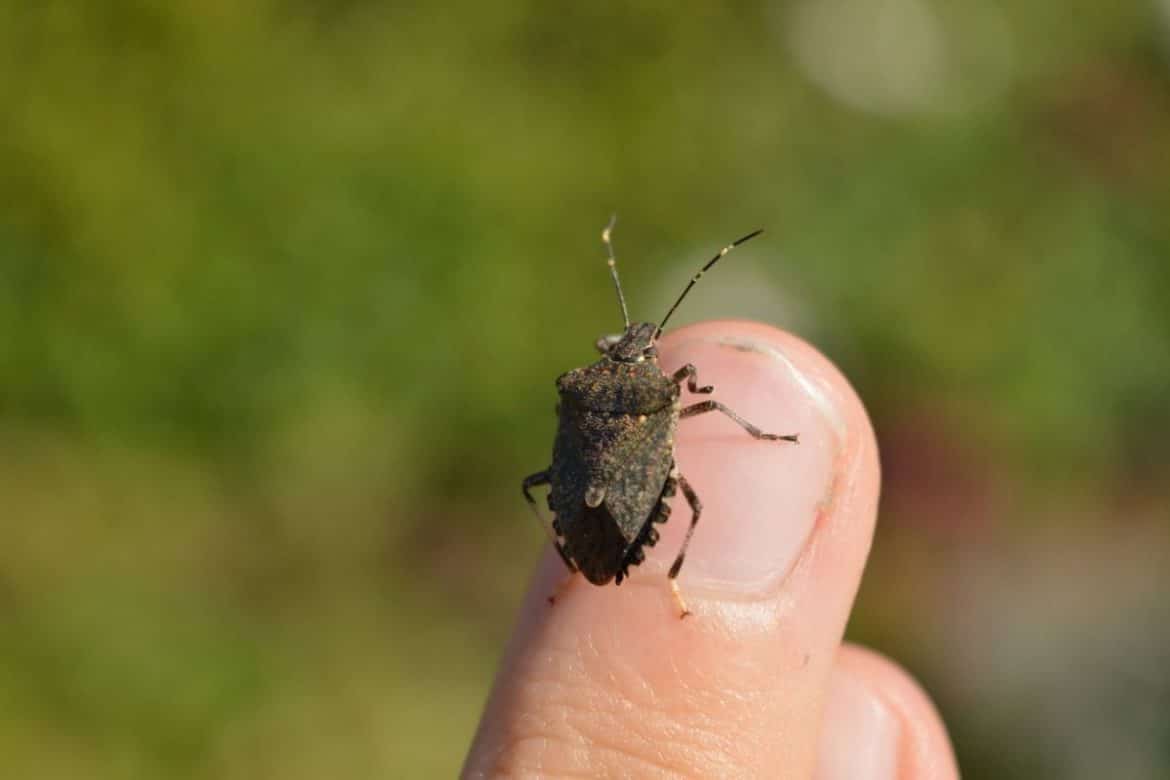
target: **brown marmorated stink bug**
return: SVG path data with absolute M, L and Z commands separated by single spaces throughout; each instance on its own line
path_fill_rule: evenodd
M 702 510 L 699 498 L 675 464 L 674 437 L 678 420 L 713 411 L 723 412 L 756 439 L 797 442 L 798 434 L 781 435 L 765 433 L 719 402 L 710 399 L 682 408 L 680 399 L 682 381 L 692 393 L 711 394 L 713 386 L 698 386 L 696 367 L 688 363 L 669 375 L 658 364 L 656 343 L 667 321 L 702 275 L 731 250 L 763 232 L 758 229 L 723 248 L 695 274 L 660 323 L 631 322 L 618 276 L 610 235 L 615 221 L 611 220 L 601 235 L 609 256 L 608 263 L 623 314 L 624 333 L 600 338 L 595 345 L 603 357 L 592 365 L 567 372 L 558 378 L 558 424 L 551 467 L 523 479 L 522 493 L 571 573 L 580 572 L 595 586 L 624 580 L 630 567 L 644 562 L 644 547 L 653 547 L 660 537 L 654 524 L 667 522 L 672 509 L 666 502 L 680 487 L 692 511 L 690 527 L 667 576 L 682 618 L 690 614 L 675 582 Z M 555 517 L 550 527 L 541 517 L 530 489 L 547 483 L 550 487 L 547 504 Z

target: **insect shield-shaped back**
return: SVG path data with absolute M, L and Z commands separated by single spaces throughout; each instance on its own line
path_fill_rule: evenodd
M 687 534 L 668 574 L 681 616 L 689 614 L 675 583 L 701 512 L 699 498 L 675 467 L 673 441 L 679 419 L 716 410 L 728 416 L 756 439 L 797 441 L 796 435 L 766 434 L 715 400 L 707 400 L 682 409 L 679 403 L 682 381 L 691 393 L 710 394 L 714 388 L 697 384 L 697 369 L 688 363 L 669 376 L 659 368 L 655 343 L 666 322 L 704 272 L 737 245 L 759 234 L 758 230 L 724 248 L 693 277 L 660 323 L 630 323 L 610 241 L 611 222 L 602 235 L 609 253 L 609 265 L 623 314 L 624 333 L 597 340 L 602 359 L 587 367 L 576 369 L 558 377 L 559 415 L 552 466 L 523 480 L 523 493 L 570 572 L 580 571 L 592 584 L 621 583 L 630 568 L 644 561 L 644 548 L 654 545 L 659 537 L 654 525 L 668 520 L 671 509 L 666 502 L 680 487 L 693 513 Z M 550 484 L 548 504 L 555 516 L 550 529 L 540 516 L 530 488 Z
M 661 372 L 655 358 L 641 353 L 653 343 L 645 343 L 636 355 L 627 349 L 637 343 L 638 329 L 656 329 L 654 325 L 634 324 L 611 350 L 624 359 L 605 356 L 593 365 L 568 372 L 556 380 L 560 399 L 558 429 L 554 445 L 549 506 L 555 514 L 554 529 L 563 540 L 564 552 L 590 582 L 600 585 L 624 576 L 627 567 L 636 563 L 642 544 L 652 544 L 658 537 L 649 521 L 659 505 L 673 464 L 673 439 L 678 417 L 679 385 Z

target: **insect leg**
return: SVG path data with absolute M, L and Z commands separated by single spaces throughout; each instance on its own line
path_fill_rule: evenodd
M 678 554 L 669 571 L 668 576 L 672 580 L 677 578 L 682 565 L 689 545 L 702 511 L 702 504 L 692 487 L 683 475 L 679 474 L 677 480 L 686 500 L 692 511 L 692 518 L 682 545 Z
M 708 412 L 717 411 L 721 412 L 729 417 L 743 428 L 749 434 L 754 438 L 765 440 L 783 440 L 799 444 L 799 434 L 782 435 L 765 433 L 721 403 L 713 400 L 707 400 L 685 408 L 680 413 L 680 419 L 691 417 Z
M 535 518 L 547 535 L 570 572 L 576 572 L 577 568 L 567 555 L 562 544 L 550 525 L 541 516 L 535 500 L 529 491 L 532 487 L 549 484 L 550 478 L 547 470 L 530 475 L 524 479 L 522 485 L 522 492 Z
M 673 597 L 679 610 L 679 615 L 680 619 L 684 619 L 692 614 L 682 596 L 677 580 L 671 579 L 669 581 L 671 588 Z
M 681 383 L 686 379 L 688 390 L 693 393 L 708 394 L 714 391 L 714 387 L 710 385 L 699 387 L 697 384 L 697 370 L 694 365 L 688 363 L 673 374 L 672 379 L 677 383 Z
M 683 475 L 679 474 L 676 479 L 692 512 L 692 518 L 682 545 L 679 552 L 668 573 L 673 595 L 680 610 L 680 618 L 684 618 L 691 614 L 683 599 L 676 580 L 679 573 L 696 526 L 701 515 L 702 505 L 696 493 Z
M 570 571 L 560 582 L 553 593 L 547 597 L 548 605 L 553 606 L 562 597 L 569 587 L 576 579 L 576 571 Z

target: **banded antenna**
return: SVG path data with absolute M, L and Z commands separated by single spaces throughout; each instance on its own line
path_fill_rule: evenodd
M 614 213 L 602 233 L 602 239 L 608 253 L 608 265 L 615 287 L 623 315 L 624 329 L 628 329 L 630 324 L 627 306 L 616 269 L 616 260 L 611 240 L 611 234 L 616 222 L 616 213 Z
M 690 291 L 706 272 L 712 268 L 719 260 L 738 246 L 762 234 L 765 230 L 759 229 L 734 241 L 722 249 L 695 274 L 657 327 L 655 338 L 659 337 L 662 333 L 666 323 Z

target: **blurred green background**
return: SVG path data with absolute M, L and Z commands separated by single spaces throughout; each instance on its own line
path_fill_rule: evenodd
M 688 8 L 671 2 L 383 4 L 358 0 L 3 2 L 0 20 L 0 776 L 14 778 L 279 778 L 447 776 L 459 767 L 530 569 L 543 541 L 519 499 L 518 480 L 549 460 L 555 375 L 593 358 L 592 340 L 620 325 L 597 236 L 611 211 L 621 214 L 615 238 L 633 314 L 658 317 L 692 269 L 727 240 L 760 225 L 770 230 L 705 280 L 675 324 L 715 316 L 757 317 L 796 330 L 835 359 L 869 403 L 882 444 L 885 484 L 880 528 L 850 634 L 904 661 L 936 695 L 968 777 L 1164 778 L 1170 766 L 1170 132 L 1170 2 L 861 0 L 744 1 Z

